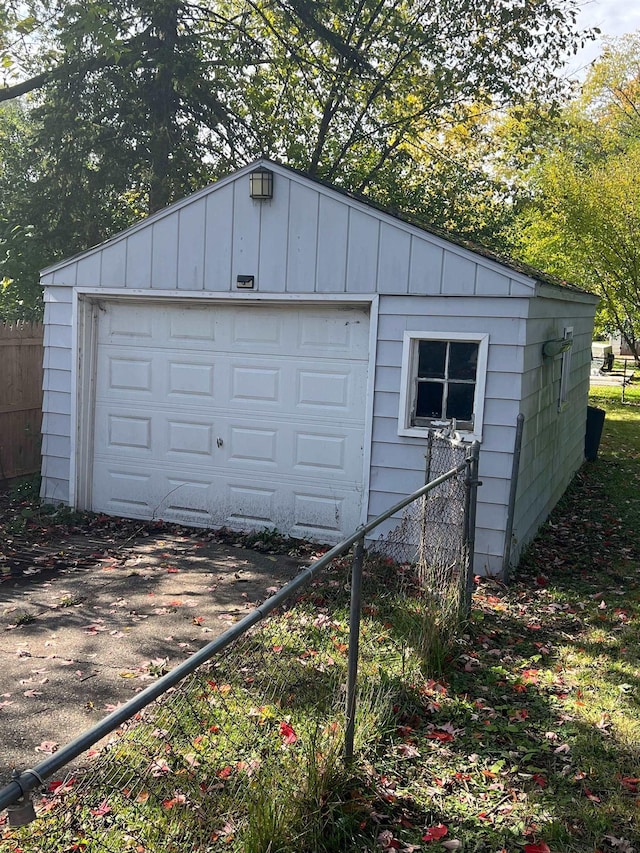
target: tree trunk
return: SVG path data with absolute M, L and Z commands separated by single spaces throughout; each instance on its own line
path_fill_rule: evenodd
M 152 29 L 158 40 L 154 77 L 151 85 L 149 101 L 150 121 L 149 146 L 149 165 L 150 169 L 149 192 L 149 214 L 161 209 L 172 200 L 171 153 L 175 141 L 176 119 L 178 100 L 174 87 L 175 75 L 176 51 L 178 39 L 178 18 L 179 4 L 174 2 L 158 2 L 153 6 L 152 19 Z

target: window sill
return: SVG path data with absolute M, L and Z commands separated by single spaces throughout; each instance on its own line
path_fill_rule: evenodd
M 398 427 L 398 436 L 414 437 L 426 439 L 428 433 L 443 428 L 435 425 L 420 427 L 415 426 L 409 427 Z M 481 433 L 458 429 L 456 433 L 462 443 L 471 443 L 475 441 L 482 442 L 482 435 Z

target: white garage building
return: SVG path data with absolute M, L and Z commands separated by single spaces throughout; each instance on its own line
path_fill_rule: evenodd
M 508 530 L 513 529 L 510 551 L 514 560 L 549 512 L 583 460 L 592 325 L 596 298 L 579 290 L 556 286 L 396 217 L 280 165 L 261 160 L 145 220 L 97 247 L 42 271 L 46 307 L 42 498 L 80 508 L 144 519 L 156 518 L 199 526 L 272 527 L 295 536 L 334 543 L 423 483 L 425 439 L 433 424 L 454 416 L 464 438 L 481 440 L 476 569 L 492 573 L 502 572 Z M 525 418 L 516 500 L 509 500 L 518 413 Z M 273 197 L 256 199 L 257 173 L 266 169 Z

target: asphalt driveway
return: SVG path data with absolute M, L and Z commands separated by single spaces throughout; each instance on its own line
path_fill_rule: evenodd
M 24 537 L 0 545 L 0 638 L 0 785 L 9 781 L 13 767 L 21 771 L 39 763 L 47 754 L 66 743 L 216 636 L 295 575 L 305 557 L 270 553 L 261 541 L 262 551 L 246 548 L 231 535 L 177 528 L 159 529 L 134 527 L 136 535 L 114 541 L 113 528 L 69 533 L 64 527 L 38 543 L 36 530 L 28 547 L 19 548 Z

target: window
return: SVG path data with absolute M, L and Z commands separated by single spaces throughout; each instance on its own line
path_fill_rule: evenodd
M 458 430 L 472 439 L 481 437 L 488 341 L 488 334 L 451 334 L 444 337 L 440 334 L 406 332 L 404 339 L 399 425 L 399 435 L 424 435 L 425 430 L 455 419 Z

